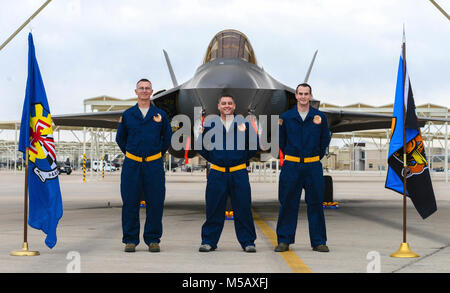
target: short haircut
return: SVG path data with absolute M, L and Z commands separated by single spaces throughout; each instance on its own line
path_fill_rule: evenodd
M 145 78 L 141 78 L 136 84 L 136 89 L 138 85 L 140 82 L 149 82 L 151 85 L 151 82 L 147 79 Z
M 235 104 L 235 100 L 234 97 L 230 94 L 225 94 L 227 93 L 223 94 L 218 98 L 217 103 L 218 105 L 223 97 L 228 97 L 232 99 Z
M 295 93 L 297 94 L 299 86 L 300 87 L 308 87 L 310 89 L 310 93 L 312 96 L 312 89 L 310 85 L 306 83 L 303 83 L 299 84 L 296 88 L 296 89 Z

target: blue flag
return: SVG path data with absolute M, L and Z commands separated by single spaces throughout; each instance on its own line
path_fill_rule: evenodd
M 28 224 L 35 229 L 41 230 L 47 235 L 45 242 L 49 248 L 53 248 L 57 242 L 56 231 L 59 220 L 62 217 L 63 211 L 61 194 L 58 177 L 59 172 L 56 163 L 56 157 L 52 126 L 52 120 L 44 86 L 35 54 L 32 34 L 30 33 L 28 37 L 29 46 L 28 61 L 28 75 L 21 123 L 19 143 L 19 151 L 23 152 L 24 158 L 26 153 L 26 147 L 29 151 L 28 187 L 29 199 L 29 207 Z
M 416 209 L 423 219 L 427 218 L 437 210 L 435 198 L 430 176 L 429 169 L 424 146 L 417 120 L 413 95 L 407 69 L 404 75 L 404 57 L 402 53 L 399 64 L 398 71 L 394 106 L 388 157 L 388 169 L 385 187 L 393 190 L 399 193 L 403 194 L 404 190 L 403 180 L 404 176 L 403 158 L 404 150 L 403 151 L 404 140 L 403 131 L 405 123 L 406 139 L 406 159 L 407 163 L 406 172 L 406 193 L 412 201 Z

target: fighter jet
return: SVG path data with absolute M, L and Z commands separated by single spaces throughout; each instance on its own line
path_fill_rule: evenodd
M 217 101 L 221 94 L 226 93 L 234 96 L 236 104 L 236 114 L 246 117 L 250 115 L 257 120 L 260 115 L 280 115 L 297 104 L 294 89 L 276 80 L 258 65 L 254 50 L 249 40 L 242 32 L 230 28 L 219 32 L 213 37 L 208 46 L 202 62 L 191 79 L 179 85 L 170 62 L 167 52 L 163 50 L 174 87 L 168 90 L 163 90 L 154 94 L 151 102 L 166 112 L 171 119 L 180 113 L 186 115 L 190 118 L 192 127 L 199 122 L 194 121 L 195 117 L 204 117 L 211 114 L 218 114 Z M 375 114 L 359 112 L 323 110 L 327 117 L 331 133 L 374 129 L 391 128 L 392 115 Z M 107 128 L 116 128 L 122 111 L 115 111 L 53 116 L 53 120 L 56 125 L 71 126 L 81 126 Z M 193 139 L 191 145 L 187 145 L 185 150 L 176 151 L 171 148 L 169 152 L 176 157 L 192 157 L 196 155 L 192 147 Z M 304 81 L 307 81 L 317 54 L 316 50 Z M 419 122 L 420 127 L 430 120 L 436 121 L 441 119 L 435 119 L 420 117 Z M 258 131 L 267 131 L 267 137 L 270 137 L 270 118 L 265 128 Z M 311 103 L 313 107 L 319 108 L 321 102 L 313 99 Z M 195 115 L 194 109 L 200 109 L 200 115 Z M 262 126 L 257 124 L 257 128 Z

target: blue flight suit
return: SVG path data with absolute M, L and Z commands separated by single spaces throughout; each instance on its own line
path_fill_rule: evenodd
M 165 194 L 165 177 L 162 157 L 149 161 L 139 162 L 126 156 L 123 163 L 121 175 L 121 194 L 123 203 L 122 214 L 123 243 L 139 244 L 140 220 L 139 222 L 140 202 L 143 194 L 147 204 L 145 225 L 143 237 L 146 244 L 159 243 L 162 235 L 162 219 Z M 170 145 L 172 132 L 169 120 L 165 112 L 152 104 L 144 117 L 137 104 L 123 112 L 117 131 L 116 141 L 122 152 L 131 154 L 137 157 L 145 158 L 160 153 L 163 157 Z
M 312 247 L 322 244 L 326 244 L 326 234 L 325 219 L 323 209 L 324 186 L 323 171 L 321 161 L 309 162 L 296 162 L 285 160 L 282 167 L 279 180 L 279 201 L 281 205 L 277 225 L 277 231 L 278 243 L 284 243 L 291 244 L 295 242 L 295 235 L 297 224 L 300 199 L 303 187 L 305 190 L 305 200 L 307 204 L 307 212 L 309 227 L 310 241 Z M 325 115 L 320 111 L 310 106 L 308 114 L 303 121 L 297 109 L 297 105 L 280 116 L 279 135 L 279 142 L 280 148 L 285 156 L 293 156 L 303 158 L 309 158 L 318 156 L 322 160 L 331 139 L 327 120 Z
M 223 172 L 211 168 L 208 177 L 205 197 L 206 201 L 206 220 L 202 226 L 201 234 L 202 240 L 202 245 L 208 244 L 215 250 L 224 226 L 227 195 L 229 195 L 233 209 L 235 231 L 238 241 L 243 249 L 249 245 L 253 245 L 256 238 L 256 233 L 251 208 L 251 190 L 247 168 L 231 172 Z M 244 164 L 256 154 L 258 146 L 257 136 L 250 124 L 241 117 L 235 117 L 233 123 L 230 127 L 228 133 L 219 116 L 216 116 L 210 126 L 206 126 L 198 139 L 202 140 L 204 145 L 206 140 L 203 139 L 216 125 L 221 128 L 220 135 L 222 135 L 223 148 L 208 150 L 205 144 L 199 152 L 208 162 L 221 167 L 232 167 Z M 214 135 L 211 141 L 219 143 L 218 138 Z M 244 144 L 242 140 L 238 141 L 238 137 L 246 139 Z M 227 141 L 230 146 L 226 150 Z M 251 138 L 253 142 L 253 146 L 249 141 Z M 250 131 L 254 132 L 250 135 Z

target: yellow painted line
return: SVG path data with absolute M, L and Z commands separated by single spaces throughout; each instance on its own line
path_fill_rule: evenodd
M 311 269 L 291 250 L 287 250 L 289 251 L 279 253 L 294 273 L 312 273 Z M 278 245 L 277 240 L 277 236 L 275 232 L 269 226 L 257 213 L 253 211 L 254 220 L 257 225 L 264 234 L 272 244 L 275 248 Z

